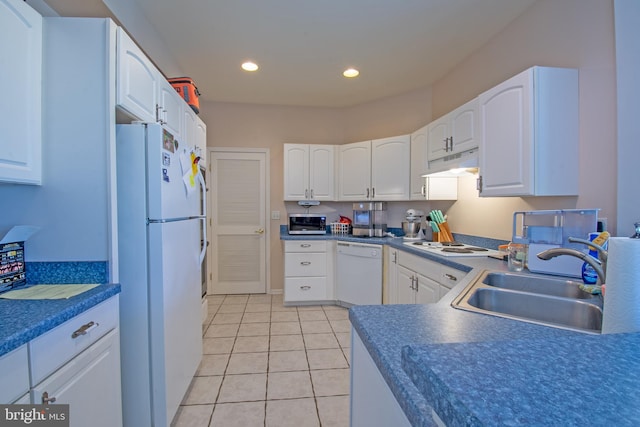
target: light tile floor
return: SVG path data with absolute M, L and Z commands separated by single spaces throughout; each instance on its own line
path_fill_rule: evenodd
M 347 310 L 337 306 L 284 307 L 281 295 L 261 295 L 209 296 L 209 316 L 203 327 L 204 339 L 202 362 L 172 423 L 172 427 L 262 427 L 349 426 L 349 392 L 350 324 Z

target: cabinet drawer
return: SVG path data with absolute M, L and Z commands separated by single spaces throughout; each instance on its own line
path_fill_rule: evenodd
M 285 256 L 285 277 L 293 277 L 302 276 L 306 277 L 313 276 L 325 276 L 327 268 L 326 253 L 287 253 Z
M 300 277 L 296 277 L 292 278 L 285 278 L 284 295 L 284 302 L 302 301 L 327 300 L 327 282 L 325 277 L 310 277 L 306 278 Z
M 413 255 L 403 251 L 398 251 L 398 264 L 434 280 L 440 281 L 440 270 L 441 264 L 430 260 Z
M 327 245 L 327 241 L 285 241 L 285 252 L 326 252 Z
M 438 280 L 441 284 L 450 289 L 457 285 L 466 275 L 467 273 L 457 269 L 447 266 L 441 265 L 441 274 Z
M 48 332 L 36 338 L 29 343 L 32 386 L 36 384 L 95 342 L 110 331 L 117 327 L 118 323 L 119 311 L 118 297 L 115 296 L 97 305 L 60 325 Z
M 27 349 L 27 344 L 20 347 L 0 357 L 0 378 L 2 378 L 2 387 L 0 387 L 0 404 L 9 404 L 18 399 L 29 390 L 28 354 Z

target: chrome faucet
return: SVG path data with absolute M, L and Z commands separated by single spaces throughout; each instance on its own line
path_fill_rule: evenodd
M 599 256 L 603 257 L 601 261 L 587 254 L 574 249 L 566 248 L 554 248 L 543 251 L 537 254 L 537 257 L 543 260 L 549 260 L 561 255 L 568 255 L 576 257 L 591 265 L 596 272 L 598 279 L 597 285 L 601 285 L 606 283 L 605 266 L 606 266 L 607 252 L 604 248 L 589 241 L 583 240 L 581 239 L 569 238 L 570 241 L 578 243 L 583 243 L 596 248 L 599 252 Z

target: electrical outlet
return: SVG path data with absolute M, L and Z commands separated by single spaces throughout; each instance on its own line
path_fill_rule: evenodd
M 280 218 L 280 211 L 272 211 L 271 214 L 271 219 L 274 220 L 279 220 Z

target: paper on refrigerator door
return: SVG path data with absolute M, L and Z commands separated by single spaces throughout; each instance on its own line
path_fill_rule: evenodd
M 196 188 L 196 179 L 191 170 L 188 170 L 183 176 L 183 181 L 187 191 L 187 194 L 190 194 L 194 192 Z

